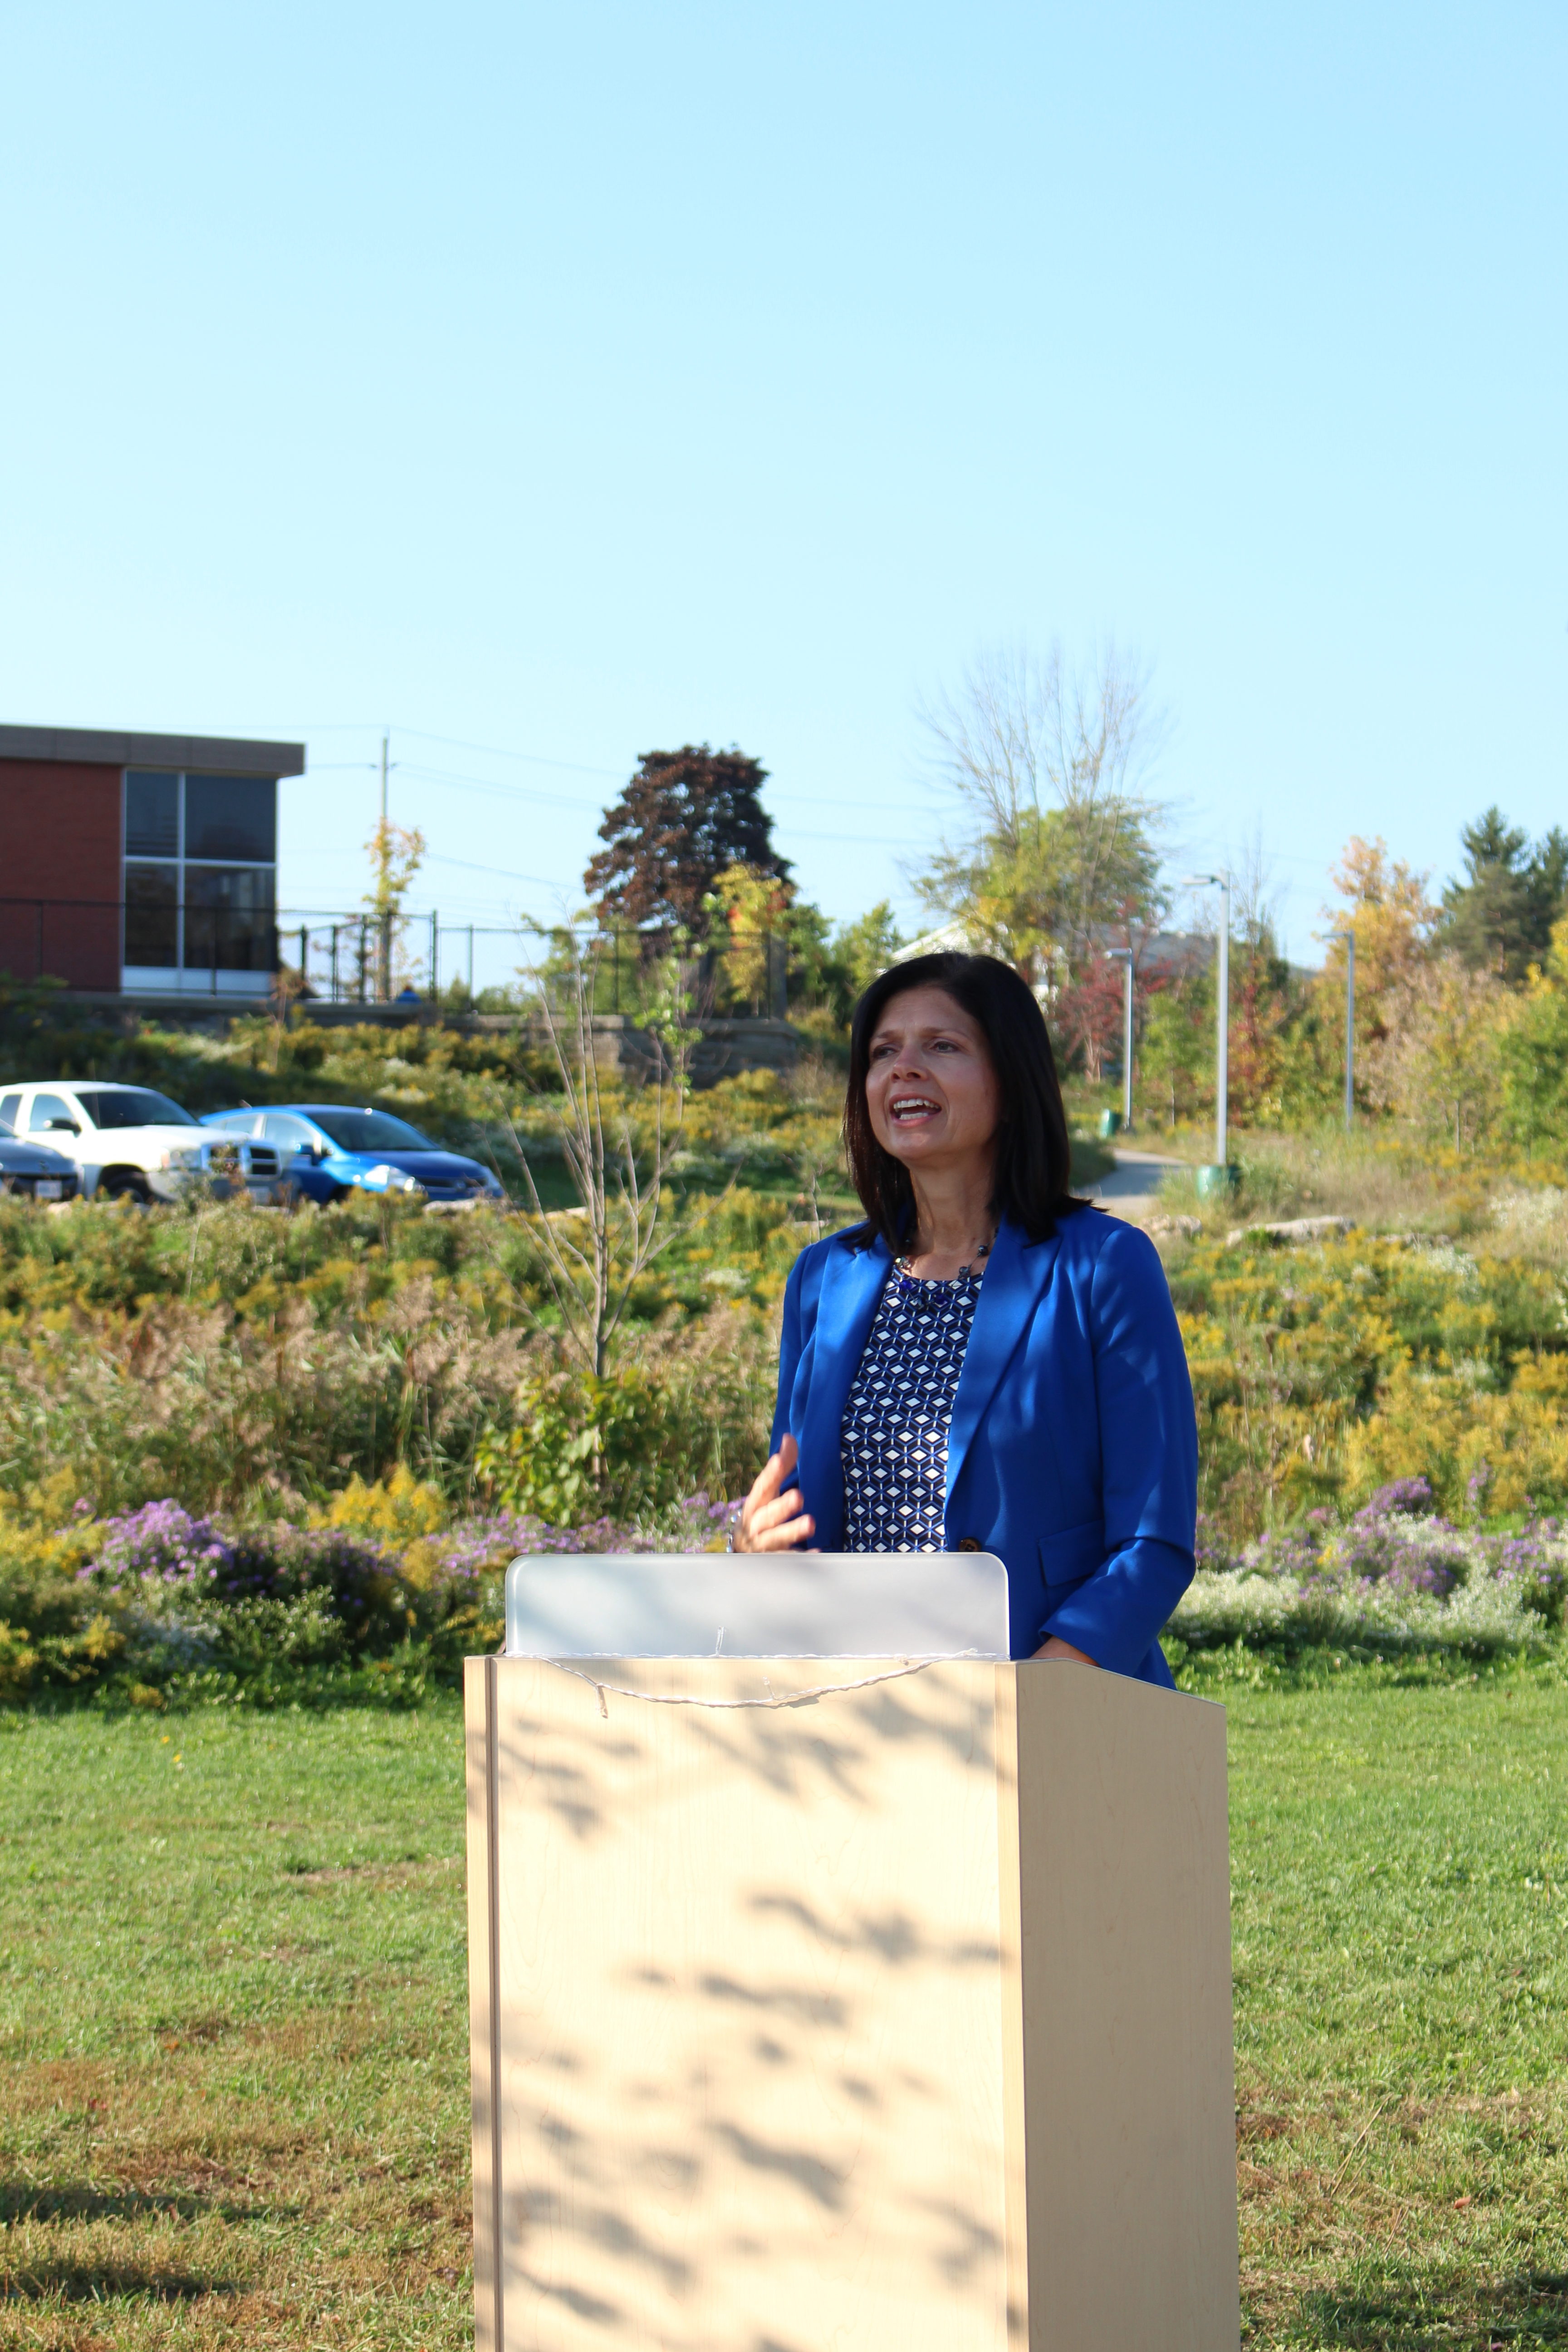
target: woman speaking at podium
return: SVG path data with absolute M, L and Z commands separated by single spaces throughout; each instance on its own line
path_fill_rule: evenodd
M 1045 1021 L 1032 992 L 1010 966 L 991 957 L 943 952 L 892 967 L 864 993 L 855 1012 L 844 1129 L 849 1168 L 866 1221 L 809 1246 L 794 1265 L 785 1294 L 773 1454 L 744 1500 L 737 1550 L 992 1551 L 1008 1570 L 1012 1654 L 1074 1659 L 1169 1686 L 1173 1680 L 1156 1637 L 1194 1571 L 1196 1426 L 1184 1352 L 1162 1265 L 1146 1235 L 1071 1197 L 1068 1124 Z

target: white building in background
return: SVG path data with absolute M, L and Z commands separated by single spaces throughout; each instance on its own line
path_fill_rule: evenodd
M 1134 926 L 1132 932 L 1135 973 L 1142 979 L 1167 979 L 1205 968 L 1215 953 L 1214 936 L 1205 933 L 1142 932 Z M 956 918 L 900 948 L 891 961 L 899 964 L 926 954 L 988 952 L 985 943 L 972 932 L 962 918 Z M 1094 944 L 1103 952 L 1126 946 L 1126 934 L 1115 926 L 1100 926 L 1090 934 Z M 1043 1004 L 1048 1003 L 1058 982 L 1049 980 L 1037 983 L 1035 992 Z

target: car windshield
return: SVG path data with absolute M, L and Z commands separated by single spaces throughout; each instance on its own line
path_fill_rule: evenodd
M 78 1101 L 92 1125 L 99 1129 L 130 1129 L 146 1126 L 194 1126 L 198 1123 L 190 1113 L 165 1096 L 149 1089 L 126 1087 L 75 1089 Z
M 311 1111 L 305 1115 L 342 1150 L 354 1153 L 395 1150 L 435 1150 L 437 1147 L 409 1124 L 383 1112 L 367 1109 L 335 1108 Z

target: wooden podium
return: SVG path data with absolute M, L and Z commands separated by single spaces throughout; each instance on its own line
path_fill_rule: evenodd
M 466 1685 L 477 2352 L 1236 2352 L 1238 2325 L 1225 1733 L 1221 1708 L 1072 1664 L 718 1658 L 558 1663 L 516 1656 L 468 1661 Z

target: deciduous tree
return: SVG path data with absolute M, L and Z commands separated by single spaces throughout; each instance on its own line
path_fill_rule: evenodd
M 734 748 L 716 752 L 705 744 L 642 754 L 637 771 L 598 826 L 599 836 L 607 845 L 588 863 L 584 883 L 605 924 L 637 929 L 683 929 L 697 939 L 704 936 L 716 878 L 728 868 L 741 866 L 783 880 L 791 869 L 772 845 L 772 822 L 759 798 L 767 771 Z
M 1500 1103 L 1502 1072 L 1499 1048 L 1507 1001 L 1500 982 L 1488 972 L 1468 969 L 1456 954 L 1441 954 L 1416 970 L 1389 1002 L 1390 1035 L 1378 1065 L 1378 1091 L 1385 1106 L 1429 1132 L 1446 1136 L 1459 1150 L 1492 1129 Z
M 722 979 L 724 992 L 732 1003 L 759 1013 L 772 1013 L 787 957 L 791 894 L 787 880 L 742 863 L 728 866 L 718 876 L 704 911 L 710 923 L 709 937 L 723 941 Z
M 541 1274 L 551 1300 L 559 1344 L 594 1381 L 605 1380 L 614 1342 L 639 1278 L 678 1236 L 681 1220 L 672 1215 L 665 1184 L 672 1156 L 679 1145 L 687 1099 L 689 1019 L 678 958 L 666 959 L 667 993 L 662 1013 L 648 1021 L 657 1054 L 645 1086 L 635 1089 L 601 1070 L 594 1028 L 595 970 L 604 944 L 562 929 L 552 937 L 548 962 L 535 956 L 536 1003 L 556 1087 L 542 1098 L 579 1206 L 563 1218 L 545 1213 L 523 1138 L 510 1129 L 531 1211 Z M 520 1297 L 530 1318 L 544 1326 L 545 1318 Z
M 1323 910 L 1331 929 L 1326 966 L 1342 990 L 1347 934 L 1354 933 L 1357 997 L 1370 1028 L 1378 1025 L 1383 1000 L 1394 989 L 1409 982 L 1430 958 L 1439 911 L 1427 896 L 1428 875 L 1390 856 L 1385 840 L 1352 836 L 1330 877 L 1342 905 Z
M 427 852 L 423 832 L 396 825 L 383 817 L 376 824 L 365 847 L 372 869 L 372 886 L 363 901 L 374 919 L 379 992 L 390 998 L 398 977 L 408 978 L 403 961 L 407 921 L 405 910 L 408 892 Z
M 1144 1098 L 1173 1129 L 1178 1120 L 1212 1105 L 1215 1054 L 1213 971 L 1177 974 L 1151 989 L 1145 1006 L 1138 1061 Z
M 1163 907 L 1154 833 L 1161 812 L 1147 785 L 1164 725 L 1151 703 L 1147 675 L 1111 648 L 1087 672 L 1070 673 L 1057 647 L 1042 661 L 1022 653 L 991 655 L 968 672 L 959 693 L 923 714 L 934 746 L 936 779 L 962 809 L 966 827 L 915 879 L 932 908 L 962 920 L 975 942 L 1006 957 L 1032 980 L 1062 988 L 1086 984 L 1110 936 L 1130 942 L 1132 931 L 1157 922 Z
M 838 927 L 832 937 L 831 957 L 843 970 L 851 1003 L 894 961 L 904 942 L 888 900 L 877 902 L 864 916 Z

